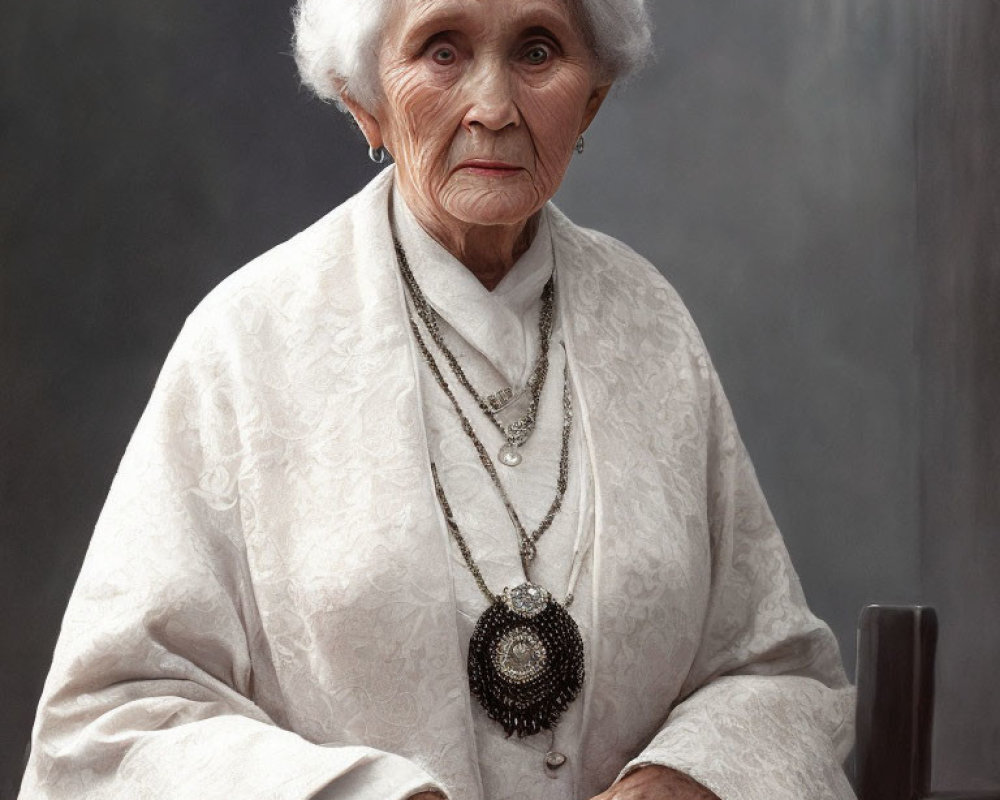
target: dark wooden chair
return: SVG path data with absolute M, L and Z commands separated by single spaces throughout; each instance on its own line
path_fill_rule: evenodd
M 961 791 L 931 792 L 931 743 L 934 697 L 934 668 L 937 637 L 937 617 L 933 608 L 921 606 L 892 606 L 872 605 L 863 609 L 859 623 L 857 675 L 857 734 L 855 755 L 856 779 L 859 800 L 1000 800 L 1000 791 Z

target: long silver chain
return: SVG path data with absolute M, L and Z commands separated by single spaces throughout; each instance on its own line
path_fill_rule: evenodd
M 436 493 L 446 519 L 446 523 L 459 548 L 467 567 L 472 574 L 478 587 L 491 605 L 496 602 L 497 598 L 488 587 L 477 564 L 472 557 L 471 552 L 454 518 L 451 508 L 439 479 L 436 463 L 431 462 L 431 469 Z
M 550 506 L 537 528 L 529 533 L 524 526 L 511 501 L 500 479 L 493 461 L 458 402 L 433 356 L 430 352 L 408 304 L 407 313 L 410 326 L 422 356 L 459 418 L 462 428 L 472 443 L 484 468 L 489 476 L 501 499 L 518 535 L 520 555 L 526 578 L 530 579 L 529 568 L 537 553 L 537 541 L 551 526 L 561 506 L 568 485 L 569 443 L 573 413 L 569 386 L 568 360 L 564 368 L 562 437 L 556 493 Z M 437 477 L 436 466 L 432 464 L 438 496 L 446 515 L 449 528 L 458 543 L 466 562 L 480 587 L 492 602 L 493 596 L 485 586 L 481 576 L 455 523 Z M 404 263 L 404 258 L 400 254 L 400 264 Z M 402 252 L 397 243 L 397 254 Z
M 475 388 L 466 375 L 456 357 L 447 346 L 440 332 L 437 313 L 427 300 L 414 277 L 400 242 L 394 236 L 394 244 L 402 274 L 409 290 L 415 308 L 429 334 L 441 352 L 455 376 L 483 412 L 493 423 L 505 438 L 509 446 L 515 448 L 522 446 L 530 436 L 536 425 L 538 405 L 548 370 L 548 356 L 553 320 L 554 279 L 550 277 L 542 291 L 542 304 L 539 319 L 539 352 L 526 386 L 530 394 L 529 405 L 523 416 L 505 426 L 498 417 L 498 412 L 515 398 L 515 392 L 510 388 L 505 388 L 484 398 Z
M 440 481 L 436 464 L 431 462 L 431 470 L 436 493 L 445 516 L 447 526 L 459 548 L 467 567 L 473 576 L 478 587 L 490 604 L 497 602 L 498 598 L 488 587 L 478 566 L 471 555 L 471 551 L 455 519 L 449 502 Z M 564 608 L 569 608 L 574 598 L 573 592 L 569 591 L 562 604 Z M 526 571 L 526 578 L 530 579 Z

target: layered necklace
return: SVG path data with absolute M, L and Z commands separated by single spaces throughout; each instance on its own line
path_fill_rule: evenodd
M 498 461 L 510 467 L 518 466 L 523 460 L 519 450 L 534 431 L 540 398 L 548 370 L 548 353 L 552 330 L 554 287 L 554 280 L 551 276 L 542 291 L 542 304 L 538 322 L 539 340 L 539 352 L 524 389 L 518 393 L 510 386 L 484 397 L 477 391 L 466 375 L 458 360 L 445 343 L 440 331 L 438 315 L 424 295 L 414 277 L 398 241 L 394 241 L 402 275 L 409 291 L 413 305 L 431 338 L 442 354 L 456 378 L 506 440 L 497 454 Z M 529 402 L 524 415 L 505 425 L 498 415 L 525 392 L 529 393 Z
M 517 535 L 519 554 L 526 581 L 497 595 L 489 589 L 458 525 L 438 475 L 436 464 L 431 464 L 434 487 L 450 533 L 489 607 L 478 619 L 469 644 L 468 669 L 470 689 L 490 718 L 502 725 L 508 736 L 516 733 L 522 737 L 552 729 L 582 688 L 585 673 L 583 644 L 579 629 L 567 610 L 573 598 L 570 592 L 561 604 L 544 588 L 530 581 L 531 565 L 537 555 L 537 541 L 549 528 L 561 507 L 568 483 L 569 445 L 573 413 L 568 378 L 568 363 L 564 369 L 562 398 L 563 420 L 556 495 L 537 529 L 527 531 L 498 475 L 494 461 L 468 419 L 430 351 L 408 303 L 407 308 L 409 324 L 422 357 L 453 408 L 505 508 Z M 512 444 L 511 434 L 496 420 L 496 411 L 474 390 L 440 335 L 436 315 L 418 287 L 399 241 L 394 239 L 398 262 L 413 305 L 432 338 L 460 382 L 507 439 L 506 447 Z M 539 327 L 541 351 L 531 378 L 540 375 L 534 386 L 531 379 L 530 428 L 515 450 L 525 441 L 533 429 L 540 394 L 548 366 L 548 339 L 551 334 L 554 285 L 551 277 L 543 291 L 543 307 Z M 503 461 L 504 448 L 498 456 Z

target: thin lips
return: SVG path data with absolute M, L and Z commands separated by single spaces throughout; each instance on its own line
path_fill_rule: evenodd
M 514 170 L 521 169 L 516 165 L 497 161 L 474 159 L 470 159 L 459 164 L 458 169 L 469 167 L 483 169 Z

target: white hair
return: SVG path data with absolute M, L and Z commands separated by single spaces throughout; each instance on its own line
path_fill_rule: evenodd
M 298 0 L 294 13 L 294 55 L 303 81 L 322 99 L 340 102 L 341 93 L 347 93 L 364 107 L 372 109 L 380 96 L 377 70 L 379 39 L 392 8 L 399 0 Z M 636 72 L 648 59 L 652 50 L 652 31 L 645 0 L 568 0 L 581 14 L 587 39 L 593 47 L 602 79 L 615 80 Z

